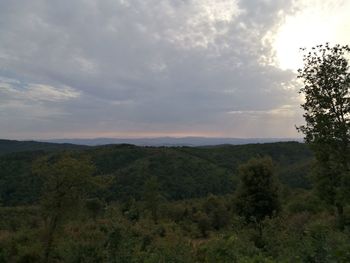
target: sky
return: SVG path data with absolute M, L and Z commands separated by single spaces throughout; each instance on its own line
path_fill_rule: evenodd
M 0 138 L 17 139 L 40 139 L 67 138 L 189 136 L 255 138 L 275 137 L 299 137 L 294 125 L 303 124 L 302 111 L 299 106 L 303 99 L 298 93 L 301 84 L 296 78 L 296 69 L 302 66 L 300 47 L 309 47 L 326 42 L 345 44 L 350 44 L 350 1 L 346 0 L 165 0 L 63 0 L 57 1 L 35 0 L 0 0 Z

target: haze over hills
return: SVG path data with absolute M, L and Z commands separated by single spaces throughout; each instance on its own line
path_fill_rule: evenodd
M 42 140 L 43 142 L 60 143 L 64 143 L 93 146 L 111 144 L 131 144 L 139 146 L 207 146 L 227 144 L 238 145 L 256 143 L 265 143 L 278 142 L 293 141 L 302 142 L 302 138 L 231 138 L 209 137 L 155 137 L 153 138 L 102 138 L 80 139 L 79 138 L 73 139 L 56 139 Z

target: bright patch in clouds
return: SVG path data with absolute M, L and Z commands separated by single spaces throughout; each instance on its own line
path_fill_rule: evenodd
M 81 93 L 67 86 L 58 85 L 59 87 L 44 84 L 24 83 L 15 79 L 0 77 L 0 119 L 6 129 L 16 129 L 19 124 L 12 124 L 17 122 L 21 123 L 24 127 L 15 132 L 25 134 L 27 129 L 31 126 L 36 129 L 47 126 L 47 122 L 51 122 L 55 118 L 61 118 L 69 113 L 63 110 L 58 104 L 64 103 L 77 98 L 80 96 Z
M 49 85 L 37 84 L 29 84 L 26 92 L 25 92 L 28 97 L 34 100 L 55 101 L 68 100 L 73 98 L 77 98 L 80 94 L 80 93 L 67 86 L 64 86 L 60 88 L 59 89 Z
M 262 115 L 279 116 L 279 117 L 282 116 L 287 117 L 295 115 L 295 113 L 296 113 L 293 105 L 283 105 L 279 108 L 266 110 L 249 110 L 229 111 L 228 114 L 236 114 L 249 115 L 258 117 Z
M 50 85 L 30 83 L 24 85 L 20 82 L 16 80 L 8 78 L 0 78 L 0 93 L 2 97 L 7 97 L 12 100 L 33 101 L 44 101 L 49 102 L 64 101 L 79 97 L 81 93 L 67 86 L 62 86 L 58 88 Z
M 295 70 L 302 67 L 302 56 L 298 48 L 305 47 L 310 48 L 310 47 L 327 42 L 345 44 L 350 42 L 350 22 L 349 18 L 350 10 L 350 1 L 310 0 L 302 0 L 296 2 L 296 6 L 300 8 L 295 14 L 285 17 L 285 22 L 279 27 L 273 44 L 276 52 L 278 66 L 284 69 L 288 69 Z

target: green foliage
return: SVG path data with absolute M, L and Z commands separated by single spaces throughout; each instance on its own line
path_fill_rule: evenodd
M 207 214 L 204 213 L 200 211 L 197 211 L 193 216 L 194 221 L 197 223 L 198 227 L 199 230 L 202 236 L 202 237 L 206 238 L 208 235 L 208 230 L 212 229 L 211 228 L 211 223 L 210 219 Z
M 192 249 L 188 244 L 174 240 L 166 240 L 161 243 L 153 250 L 148 252 L 145 256 L 146 256 L 145 260 L 139 262 L 152 263 L 188 263 L 195 262 L 192 253 Z
M 21 207 L 0 207 L 0 230 L 9 231 L 17 231 L 18 229 L 36 227 L 40 226 L 40 221 L 38 218 L 40 211 L 39 207 L 27 206 L 23 206 Z
M 279 185 L 274 175 L 272 160 L 266 157 L 264 158 L 260 158 L 252 159 L 245 164 L 241 165 L 239 169 L 241 180 L 236 196 L 236 207 L 238 214 L 243 215 L 248 222 L 256 222 L 258 223 L 268 216 L 271 216 L 279 212 L 280 208 L 279 191 Z
M 162 201 L 162 196 L 161 196 L 159 191 L 160 187 L 159 183 L 156 177 L 152 176 L 154 177 L 149 178 L 145 183 L 144 190 L 144 197 L 146 209 L 150 211 L 152 218 L 155 223 L 157 223 L 158 219 L 159 209 L 160 202 Z
M 33 166 L 33 172 L 41 178 L 43 182 L 41 205 L 44 213 L 47 213 L 49 216 L 53 213 L 60 216 L 65 216 L 66 213 L 76 212 L 75 210 L 81 199 L 85 197 L 89 186 L 91 186 L 92 180 L 91 176 L 95 168 L 90 164 L 88 160 L 79 160 L 72 157 L 68 154 L 62 154 L 64 155 L 49 157 L 45 157 L 36 161 Z
M 239 236 L 235 234 L 232 234 L 221 237 L 217 237 L 202 245 L 197 252 L 200 262 L 220 262 L 224 263 L 239 262 L 256 262 L 252 259 L 259 255 L 259 249 L 255 247 L 253 243 L 248 239 L 246 235 Z M 267 262 L 262 260 L 258 262 Z
M 114 199 L 125 200 L 132 197 L 138 200 L 142 198 L 143 194 L 144 181 L 153 176 L 157 177 L 162 194 L 166 199 L 175 200 L 206 196 L 209 192 L 214 194 L 231 192 L 234 188 L 234 183 L 232 173 L 212 163 L 194 156 L 180 152 L 176 149 L 161 148 L 153 149 L 155 148 L 147 149 L 151 153 L 147 157 L 139 159 L 127 167 L 116 171 L 115 176 L 115 183 L 111 189 L 114 193 Z
M 349 238 L 348 234 L 337 231 L 334 217 L 324 213 L 313 215 L 305 212 L 288 215 L 278 218 L 267 219 L 264 223 L 264 241 L 265 245 L 264 250 L 269 252 L 269 254 L 279 262 L 348 262 L 350 254 L 349 251 Z
M 350 107 L 349 94 L 350 80 L 349 63 L 345 55 L 350 52 L 350 47 L 337 45 L 332 47 L 327 43 L 324 45 L 320 45 L 313 47 L 311 52 L 307 52 L 304 56 L 304 68 L 298 70 L 299 76 L 304 82 L 304 87 L 299 91 L 305 95 L 305 102 L 301 105 L 305 111 L 304 116 L 307 125 L 301 125 L 298 129 L 306 135 L 305 140 L 309 143 L 333 146 L 336 153 L 343 153 L 348 151 L 347 147 L 349 142 L 349 120 Z M 343 161 L 347 156 L 337 156 Z
M 324 211 L 328 208 L 322 200 L 316 195 L 312 192 L 303 190 L 296 190 L 298 191 L 293 191 L 288 199 L 286 206 L 287 211 L 291 213 L 300 213 L 304 212 L 315 213 L 319 213 Z
M 222 200 L 218 197 L 213 195 L 209 195 L 205 201 L 203 205 L 203 209 L 208 216 L 210 220 L 210 223 L 211 227 L 217 230 L 226 226 L 227 226 L 230 221 L 230 215 L 228 210 L 223 200 Z
M 41 186 L 42 182 L 40 178 L 33 175 L 31 167 L 33 161 L 42 155 L 42 153 L 34 152 L 30 152 L 26 153 L 15 153 L 3 156 L 0 156 L 0 197 L 2 202 L 4 206 L 16 205 L 23 204 L 21 205 L 31 204 L 37 202 L 39 198 Z
M 0 262 L 40 262 L 41 258 L 41 246 L 39 233 L 33 229 L 25 227 L 27 228 L 18 229 L 14 232 L 0 231 Z
M 41 208 L 46 224 L 46 228 L 44 242 L 44 262 L 49 262 L 49 258 L 56 231 L 64 219 L 77 212 L 77 209 L 81 203 L 81 201 L 86 195 L 87 190 L 91 181 L 91 175 L 93 172 L 93 166 L 86 160 L 78 160 L 65 153 L 61 156 L 50 157 L 45 157 L 36 161 L 33 166 L 34 173 L 41 177 L 43 181 L 43 185 L 41 203 Z
M 344 206 L 345 230 L 339 231 L 332 209 L 309 189 L 307 173 L 311 166 L 310 153 L 302 143 L 278 143 L 257 145 L 204 147 L 195 148 L 185 147 L 175 148 L 137 147 L 128 145 L 96 147 L 68 153 L 17 153 L 0 156 L 0 164 L 5 172 L 0 171 L 0 185 L 5 207 L 0 207 L 0 262 L 187 262 L 241 262 L 245 263 L 300 262 L 350 262 L 350 237 L 349 233 L 350 207 Z M 282 204 L 278 200 L 278 185 L 276 175 L 285 183 Z M 261 158 L 246 161 L 259 154 L 271 154 L 276 174 L 274 176 L 271 159 Z M 237 168 L 242 162 L 239 171 L 242 181 L 236 192 Z M 42 192 L 41 199 L 37 193 L 41 188 Z M 246 224 L 253 221 L 259 224 Z
M 326 211 L 320 213 L 298 212 L 292 212 L 271 218 L 267 217 L 261 223 L 263 227 L 263 239 L 264 247 L 256 247 L 255 242 L 255 229 L 236 215 L 231 214 L 231 224 L 220 231 L 213 228 L 205 211 L 208 200 L 212 200 L 213 196 L 206 198 L 166 204 L 171 210 L 172 206 L 197 207 L 193 215 L 183 216 L 178 223 L 163 215 L 159 217 L 157 226 L 151 220 L 142 213 L 138 221 L 130 221 L 124 213 L 123 205 L 113 204 L 107 205 L 105 213 L 95 220 L 83 218 L 75 218 L 67 221 L 56 234 L 56 240 L 50 256 L 52 262 L 190 262 L 292 262 L 349 262 L 350 256 L 350 236 L 346 233 L 338 231 L 335 225 L 335 217 Z M 41 262 L 42 254 L 41 234 L 45 226 L 40 224 L 25 224 L 30 215 L 40 222 L 40 214 L 34 210 L 25 212 L 20 209 L 16 212 L 12 207 L 12 215 L 18 216 L 18 227 L 0 231 L 0 259 L 4 262 Z M 207 235 L 193 236 L 189 232 L 192 226 L 199 227 L 200 215 L 206 217 Z M 6 211 L 10 212 L 9 208 L 1 208 Z M 182 223 L 189 227 L 183 229 Z M 214 208 L 209 205 L 209 211 Z M 188 221 L 192 216 L 194 221 Z
M 144 183 L 150 176 L 155 176 L 160 184 L 160 192 L 168 200 L 177 200 L 207 196 L 210 193 L 217 195 L 228 194 L 235 190 L 238 179 L 235 174 L 239 164 L 257 155 L 271 155 L 276 165 L 276 175 L 280 178 L 281 182 L 293 188 L 297 187 L 310 188 L 307 176 L 310 166 L 311 152 L 301 143 L 282 143 L 205 147 L 192 148 L 188 147 L 171 147 L 167 148 L 145 147 L 139 147 L 127 145 L 114 145 L 89 148 L 85 150 L 72 152 L 72 158 L 90 158 L 95 167 L 94 177 L 98 177 L 99 185 L 95 192 L 91 193 L 91 197 L 97 197 L 102 200 L 111 201 L 121 200 L 126 201 L 131 198 L 139 200 L 143 197 Z M 31 204 L 37 203 L 42 183 L 40 177 L 34 175 L 31 170 L 32 162 L 36 159 L 45 155 L 45 152 L 23 152 L 0 156 L 0 197 L 4 206 Z M 59 153 L 51 153 L 52 158 Z
M 100 146 L 96 148 L 86 151 L 87 155 L 91 156 L 95 165 L 97 174 L 110 174 L 115 172 L 132 164 L 136 161 L 143 158 L 147 157 L 149 155 L 149 151 L 146 149 L 141 147 L 137 147 L 132 145 L 111 145 L 107 146 Z
M 291 188 L 294 188 L 311 189 L 312 187 L 310 180 L 310 172 L 312 168 L 312 161 L 308 159 L 305 159 L 289 165 L 279 164 L 277 162 L 276 172 L 281 182 Z
M 50 152 L 68 150 L 75 150 L 89 148 L 86 146 L 78 145 L 63 143 L 64 144 L 52 143 L 43 142 L 31 141 L 26 141 L 6 140 L 0 139 L 0 155 L 12 153 L 26 152 L 33 151 L 41 151 Z
M 321 197 L 329 203 L 336 207 L 339 217 L 341 227 L 343 227 L 343 206 L 350 201 L 348 180 L 350 172 L 350 81 L 349 61 L 346 56 L 350 54 L 350 47 L 337 45 L 332 47 L 327 43 L 324 45 L 318 45 L 304 55 L 304 67 L 298 71 L 299 73 L 298 77 L 303 80 L 304 86 L 300 91 L 305 97 L 305 102 L 301 106 L 305 111 L 304 116 L 306 124 L 299 127 L 298 130 L 304 133 L 306 142 L 310 144 L 315 154 L 317 165 L 314 171 L 314 176 L 316 185 Z

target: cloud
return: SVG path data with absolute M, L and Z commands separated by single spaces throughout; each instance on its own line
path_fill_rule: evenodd
M 28 128 L 34 131 L 46 124 L 50 131 L 50 122 L 54 122 L 56 120 L 62 120 L 69 113 L 62 109 L 62 102 L 73 100 L 79 97 L 80 93 L 71 88 L 66 86 L 62 86 L 59 88 L 44 84 L 24 83 L 15 79 L 0 77 L 0 119 L 4 130 L 13 130 L 17 133 L 19 131 L 24 134 Z
M 38 101 L 53 102 L 69 100 L 80 96 L 80 92 L 77 91 L 67 86 L 62 86 L 58 88 L 49 85 L 30 83 L 24 84 L 19 81 L 14 79 L 4 78 L 0 78 L 0 94 L 2 94 L 2 97 L 6 97 L 11 100 L 34 101 Z
M 267 110 L 238 110 L 230 111 L 227 113 L 232 114 L 241 114 L 250 115 L 254 116 L 259 117 L 266 115 L 279 116 L 277 117 L 283 116 L 287 117 L 289 116 L 293 116 L 295 113 L 294 106 L 292 105 L 283 105 L 279 108 Z
M 265 36 L 275 31 L 282 22 L 285 15 L 295 11 L 291 0 L 262 1 L 202 0 L 96 1 L 92 0 L 54 1 L 35 0 L 28 2 L 15 0 L 0 2 L 0 69 L 2 102 L 0 120 L 7 127 L 1 131 L 0 137 L 68 137 L 81 134 L 88 136 L 138 134 L 187 134 L 232 136 L 243 137 L 247 134 L 257 137 L 295 135 L 294 123 L 301 120 L 296 116 L 286 118 L 284 111 L 276 113 L 272 124 L 268 120 L 271 114 L 261 115 L 262 123 L 245 125 L 252 120 L 249 114 L 244 117 L 226 113 L 262 110 L 268 112 L 291 104 L 290 111 L 298 108 L 297 93 L 292 83 L 295 76 L 294 72 L 281 70 L 269 62 L 274 56 L 271 41 Z M 262 125 L 281 125 L 285 128 L 274 131 L 260 129 Z M 37 115 L 34 126 L 24 121 L 20 113 L 29 118 Z M 13 112 L 14 103 L 27 106 Z M 41 119 L 40 111 L 45 112 L 46 117 Z M 252 129 L 248 132 L 237 127 Z

